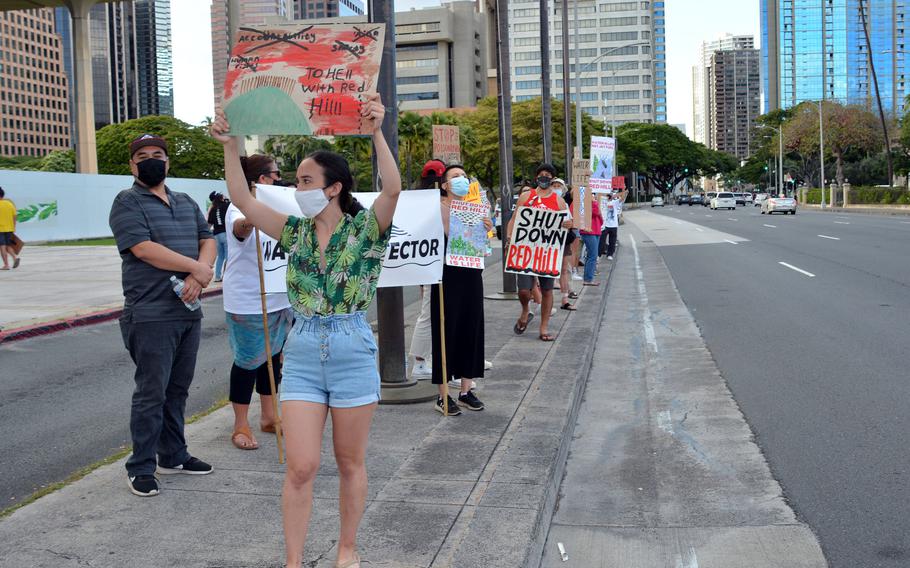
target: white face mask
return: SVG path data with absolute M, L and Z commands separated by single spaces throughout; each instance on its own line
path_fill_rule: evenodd
M 324 189 L 309 189 L 295 191 L 294 195 L 304 217 L 313 218 L 323 211 L 328 206 L 329 201 L 325 196 Z

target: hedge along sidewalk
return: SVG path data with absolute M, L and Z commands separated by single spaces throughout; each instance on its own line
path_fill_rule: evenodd
M 360 532 L 359 551 L 377 567 L 536 566 L 552 510 L 596 336 L 591 333 L 601 318 L 606 286 L 583 288 L 577 312 L 559 311 L 550 328 L 561 335 L 553 344 L 537 340 L 536 320 L 525 334 L 517 337 L 511 329 L 520 312 L 518 302 L 486 300 L 485 350 L 495 367 L 479 383 L 478 395 L 487 405 L 486 410 L 443 419 L 430 404 L 380 406 L 374 419 L 367 459 L 370 481 L 367 506 Z M 230 408 L 221 409 L 186 428 L 190 450 L 216 467 L 212 476 L 163 476 L 161 495 L 146 500 L 129 494 L 122 460 L 94 471 L 81 480 L 16 511 L 0 523 L 0 565 L 44 567 L 197 566 L 275 567 L 283 565 L 280 497 L 284 467 L 278 464 L 274 437 L 257 433 L 261 449 L 243 452 L 230 445 L 233 418 Z M 330 426 L 323 441 L 321 469 L 316 479 L 313 515 L 304 561 L 307 566 L 332 567 L 338 530 L 338 474 L 332 454 Z M 495 266 L 485 273 L 485 289 L 489 294 L 501 289 L 500 271 Z M 610 264 L 600 266 L 607 274 Z

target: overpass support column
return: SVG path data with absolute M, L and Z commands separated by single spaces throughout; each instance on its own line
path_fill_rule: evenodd
M 93 174 L 98 173 L 94 109 L 89 14 L 91 7 L 95 4 L 95 0 L 67 0 L 66 3 L 72 17 L 73 41 L 74 85 L 70 85 L 70 89 L 75 89 L 75 108 L 70 111 L 76 113 L 77 144 L 76 149 L 76 172 Z

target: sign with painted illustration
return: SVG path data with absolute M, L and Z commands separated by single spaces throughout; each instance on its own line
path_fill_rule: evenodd
M 513 273 L 549 277 L 558 277 L 561 271 L 563 252 L 568 233 L 563 224 L 567 212 L 527 207 L 519 207 L 515 213 L 515 221 L 507 253 L 505 271 Z
M 359 113 L 367 95 L 375 92 L 385 31 L 384 24 L 335 24 L 306 22 L 307 24 L 242 26 L 236 34 L 224 86 L 223 107 L 234 135 L 275 134 L 318 135 L 365 135 L 370 131 Z
M 440 211 L 438 190 L 413 190 L 401 193 L 393 217 L 392 234 L 383 257 L 382 270 L 377 287 L 388 287 L 433 284 L 440 282 L 442 277 L 444 237 Z M 295 187 L 286 188 L 277 186 L 257 185 L 257 199 L 276 210 L 289 215 L 301 216 L 300 209 L 294 197 Z M 366 208 L 371 208 L 379 192 L 359 192 L 352 195 Z M 266 291 L 271 293 L 272 289 L 267 283 Z
M 615 139 L 610 137 L 592 137 L 591 142 L 590 161 L 591 175 L 589 184 L 593 193 L 604 193 L 612 191 L 612 181 L 615 169 Z
M 450 206 L 449 237 L 445 261 L 446 265 L 479 269 L 484 269 L 484 258 L 487 247 L 487 231 L 482 219 L 489 216 L 489 208 L 481 202 L 471 203 L 463 201 L 452 201 Z
M 572 179 L 571 177 L 574 209 L 576 213 L 573 218 L 573 228 L 584 230 L 590 230 L 592 223 L 592 193 L 589 188 L 589 182 L 591 175 L 590 160 L 585 159 L 575 158 L 572 162 Z
M 441 160 L 447 164 L 461 164 L 460 143 L 460 132 L 458 126 L 446 125 L 432 125 L 433 147 L 433 157 Z

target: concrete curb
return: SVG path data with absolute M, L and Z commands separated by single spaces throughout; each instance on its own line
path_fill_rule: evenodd
M 813 204 L 799 204 L 798 207 L 817 212 L 838 214 L 853 213 L 869 215 L 879 215 L 897 217 L 903 217 L 910 216 L 910 208 L 899 208 L 856 205 L 849 206 L 845 208 L 841 207 L 832 208 L 829 206 L 823 209 L 819 205 Z
M 119 318 L 123 311 L 123 308 L 114 308 L 71 317 L 58 319 L 27 326 L 18 327 L 7 330 L 0 330 L 0 344 L 9 343 L 20 340 L 33 338 L 66 330 L 104 322 Z M 220 295 L 224 291 L 220 288 L 203 291 L 200 298 L 204 299 Z

